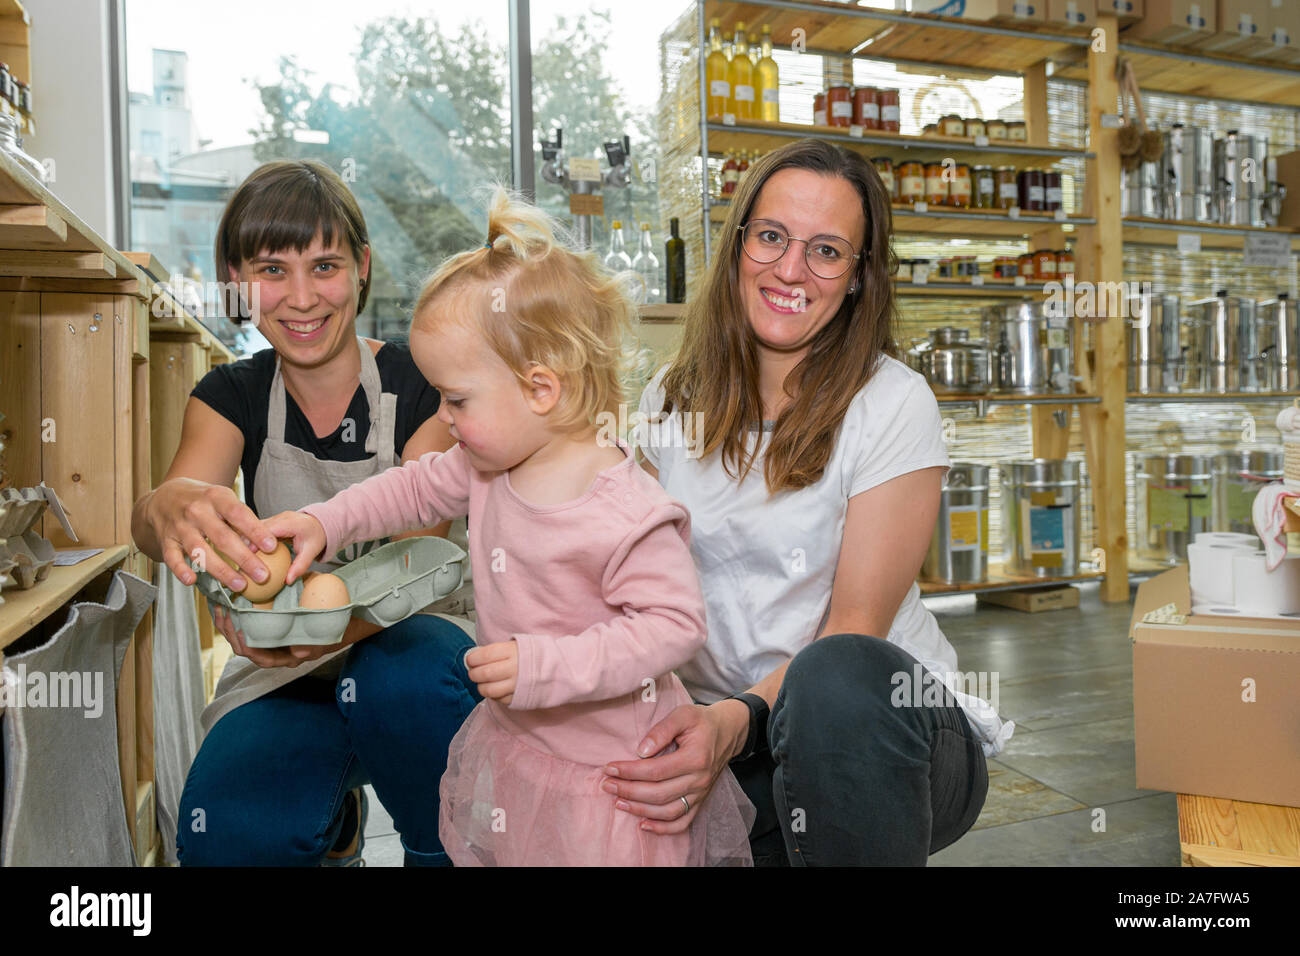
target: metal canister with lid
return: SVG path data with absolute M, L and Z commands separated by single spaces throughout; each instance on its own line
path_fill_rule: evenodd
M 1044 577 L 1066 577 L 1078 574 L 1082 515 L 1081 470 L 1078 462 L 1066 459 L 1032 459 L 1004 463 L 999 466 L 1004 568 L 1008 573 Z
M 989 346 L 994 391 L 1021 394 L 1073 392 L 1073 331 L 1068 317 L 1054 314 L 1048 303 L 1025 299 L 1020 302 L 986 307 L 982 312 L 982 334 Z
M 1186 560 L 1188 544 L 1200 533 L 1212 530 L 1212 460 L 1207 454 L 1160 454 L 1139 455 L 1135 464 L 1136 520 L 1139 556 L 1171 565 Z
M 930 330 L 930 344 L 927 355 L 926 375 L 936 393 L 945 394 L 972 394 L 986 391 L 989 383 L 989 352 L 984 342 L 970 339 L 968 330 L 959 328 L 943 327 Z
M 1176 392 L 1180 390 L 1183 376 L 1181 365 L 1179 296 L 1172 294 L 1145 292 L 1132 296 L 1128 301 L 1128 358 L 1127 367 L 1129 391 L 1144 394 L 1156 392 Z
M 1292 392 L 1300 390 L 1300 310 L 1297 301 L 1290 298 L 1289 293 L 1279 292 L 1276 298 L 1258 302 L 1257 310 L 1264 339 L 1264 351 L 1272 354 L 1275 379 L 1270 385 L 1269 390 Z
M 922 567 L 922 577 L 950 584 L 977 583 L 986 581 L 989 547 L 989 467 L 981 464 L 954 462 L 950 467 L 941 492 L 939 512 L 930 548 Z
M 1228 295 L 1227 290 L 1219 290 L 1215 296 L 1191 303 L 1191 310 L 1200 318 L 1192 327 L 1198 340 L 1192 350 L 1204 356 L 1207 391 L 1217 393 L 1264 391 L 1272 379 L 1270 354 L 1263 353 L 1263 338 L 1257 319 L 1256 304 L 1253 299 Z

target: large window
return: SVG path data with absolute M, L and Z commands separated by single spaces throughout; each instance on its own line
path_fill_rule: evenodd
M 279 4 L 256 0 L 227 0 L 216 16 L 208 6 L 151 0 L 128 0 L 126 7 L 133 247 L 154 253 L 167 271 L 201 287 L 214 278 L 212 258 L 216 225 L 230 192 L 260 163 L 277 158 L 318 158 L 340 172 L 355 194 L 367 221 L 372 247 L 372 285 L 358 333 L 385 339 L 405 335 L 411 302 L 428 270 L 445 256 L 482 240 L 484 225 L 479 187 L 494 180 L 511 182 L 508 15 L 506 0 L 460 5 L 370 0 L 366 4 L 321 0 L 308 4 Z M 267 346 L 256 330 L 230 328 L 217 331 L 241 352 Z M 207 317 L 216 315 L 216 302 L 207 303 Z

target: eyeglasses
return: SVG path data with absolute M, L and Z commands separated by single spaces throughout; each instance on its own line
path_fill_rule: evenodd
M 782 258 L 791 242 L 797 241 L 805 243 L 804 256 L 809 268 L 814 274 L 823 279 L 836 279 L 848 271 L 860 256 L 848 241 L 837 236 L 821 235 L 808 239 L 800 239 L 789 235 L 780 225 L 771 221 L 758 219 L 737 228 L 741 233 L 743 250 L 751 260 L 763 264 L 774 262 Z

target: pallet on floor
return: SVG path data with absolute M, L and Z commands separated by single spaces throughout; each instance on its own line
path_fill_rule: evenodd
M 1177 794 L 1180 848 L 1183 866 L 1300 866 L 1300 808 L 1277 806 L 1196 795 Z

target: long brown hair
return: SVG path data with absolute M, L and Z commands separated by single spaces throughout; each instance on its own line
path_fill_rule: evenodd
M 897 314 L 892 283 L 897 261 L 890 241 L 892 226 L 890 199 L 874 166 L 854 152 L 812 138 L 781 146 L 754 163 L 733 198 L 718 248 L 698 294 L 686 308 L 681 349 L 664 379 L 665 409 L 698 414 L 701 427 L 695 451 L 702 458 L 720 449 L 726 474 L 743 481 L 753 466 L 759 447 L 750 430 L 762 420 L 757 346 L 738 292 L 738 261 L 742 253 L 740 233 L 765 182 L 781 169 L 799 168 L 848 181 L 860 195 L 867 236 L 856 269 L 858 291 L 846 294 L 836 315 L 813 338 L 804 357 L 785 379 L 795 398 L 778 416 L 762 466 L 769 493 L 809 486 L 822 477 L 848 406 L 877 368 L 883 354 L 898 356 L 894 336 Z
M 301 254 L 320 232 L 324 246 L 332 246 L 336 230 L 360 269 L 368 236 L 365 221 L 355 197 L 337 173 L 321 161 L 309 160 L 278 160 L 262 164 L 247 177 L 228 201 L 217 231 L 214 254 L 218 282 L 228 281 L 227 266 L 238 270 L 242 263 L 266 251 L 273 253 L 290 248 Z M 359 317 L 366 303 L 370 284 L 363 275 L 356 310 Z

